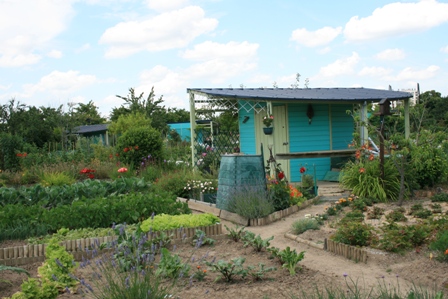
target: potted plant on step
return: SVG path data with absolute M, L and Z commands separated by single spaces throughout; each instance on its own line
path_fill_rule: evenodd
M 300 169 L 301 177 L 301 183 L 302 191 L 303 191 L 311 195 L 317 195 L 317 186 L 315 186 L 314 178 L 312 175 L 308 174 L 306 174 L 307 169 L 306 168 L 302 166 Z

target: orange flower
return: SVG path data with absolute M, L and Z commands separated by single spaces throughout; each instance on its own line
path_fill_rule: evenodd
M 137 146 L 135 146 L 134 149 L 137 150 L 140 148 Z
M 365 173 L 365 168 L 360 168 L 359 171 L 359 173 Z
M 197 268 L 198 269 L 200 269 L 202 267 L 198 265 Z
M 124 148 L 124 152 L 128 152 L 129 150 L 129 148 Z
M 448 255 L 448 248 L 445 252 L 445 255 Z
M 374 155 L 372 154 L 370 154 L 369 159 L 370 161 L 374 160 Z
M 356 159 L 360 159 L 361 154 L 359 150 L 357 150 L 355 156 Z
M 203 273 L 206 273 L 208 271 L 205 269 L 204 268 Z

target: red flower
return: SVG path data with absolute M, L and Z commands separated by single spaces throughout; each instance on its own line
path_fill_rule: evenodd
M 113 155 L 111 153 L 109 156 L 109 159 L 112 159 L 113 157 Z
M 365 168 L 360 168 L 359 171 L 360 173 L 364 173 L 365 172 Z
M 94 175 L 92 174 L 88 174 L 88 176 L 90 179 L 94 179 Z
M 118 157 L 120 155 L 117 153 L 114 155 Z
M 17 153 L 16 156 L 18 157 L 22 157 L 22 154 L 21 153 Z
M 283 172 L 279 172 L 278 175 L 279 180 L 282 180 L 285 176 Z
M 128 169 L 124 167 L 123 167 L 119 169 L 118 170 L 119 173 L 124 173 L 128 171 Z
M 27 155 L 26 151 L 25 153 L 22 154 L 23 157 L 26 157 Z
M 305 167 L 301 167 L 300 170 L 301 175 L 302 174 L 306 172 L 306 168 Z
M 126 147 L 125 149 L 124 147 L 124 152 L 128 152 L 129 150 L 130 149 Z
M 140 148 L 137 146 L 135 146 L 134 149 L 137 150 Z

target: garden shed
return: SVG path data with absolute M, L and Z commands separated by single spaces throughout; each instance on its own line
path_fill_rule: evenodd
M 97 144 L 101 144 L 107 146 L 111 145 L 110 144 L 110 137 L 108 133 L 108 128 L 109 124 L 97 124 L 93 125 L 86 125 L 75 127 L 74 128 L 72 132 L 72 134 L 77 135 L 78 137 L 82 137 L 89 138 L 87 139 L 91 140 L 91 143 Z
M 195 129 L 196 121 L 205 113 L 217 113 L 228 110 L 238 113 L 239 125 L 239 149 L 242 154 L 264 154 L 264 162 L 270 158 L 270 151 L 282 168 L 290 182 L 300 182 L 301 178 L 300 169 L 303 165 L 313 176 L 315 170 L 316 180 L 322 180 L 329 171 L 336 167 L 338 157 L 354 154 L 354 149 L 349 149 L 348 145 L 352 142 L 354 129 L 358 129 L 363 143 L 368 141 L 367 127 L 355 128 L 355 123 L 353 115 L 359 115 L 362 122 L 368 122 L 368 103 L 379 103 L 386 98 L 388 102 L 402 101 L 405 108 L 405 128 L 407 137 L 409 137 L 409 99 L 413 96 L 407 92 L 362 88 L 194 88 L 188 90 L 190 102 L 190 112 L 191 140 L 195 140 Z M 273 133 L 269 135 L 265 134 L 263 128 L 263 118 L 268 115 L 273 115 Z M 198 159 L 197 147 L 192 145 L 192 161 L 195 166 Z

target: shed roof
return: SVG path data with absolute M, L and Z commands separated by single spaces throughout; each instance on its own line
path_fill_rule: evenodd
M 383 99 L 396 100 L 408 99 L 412 97 L 411 93 L 399 91 L 385 90 L 365 88 L 358 88 L 195 88 L 187 89 L 187 92 L 199 93 L 209 97 L 228 98 L 234 98 L 275 101 L 327 101 L 334 102 L 345 101 L 360 102 L 367 101 L 378 102 Z
M 94 125 L 90 125 L 78 126 L 74 128 L 73 133 L 81 134 L 97 132 L 106 131 L 109 125 L 110 124 L 98 124 Z

